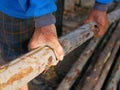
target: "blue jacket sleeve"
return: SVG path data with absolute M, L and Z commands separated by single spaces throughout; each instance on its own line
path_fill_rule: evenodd
M 30 17 L 34 17 L 35 24 L 35 28 L 37 28 L 48 25 L 53 24 L 56 22 L 55 18 L 52 14 L 55 10 L 56 12 L 56 3 L 55 5 L 56 0 L 19 0 L 19 2 L 21 6 L 21 8 L 22 6 L 25 12 L 26 16 Z
M 56 0 L 18 0 L 26 15 L 26 16 L 31 17 L 37 17 L 52 13 L 52 12 L 56 11 L 56 3 L 55 5 Z
M 104 4 L 108 4 L 114 1 L 112 0 L 96 0 L 96 2 Z
M 112 0 L 96 0 L 94 7 L 94 9 L 101 11 L 107 11 L 108 7 L 108 4 L 114 1 Z

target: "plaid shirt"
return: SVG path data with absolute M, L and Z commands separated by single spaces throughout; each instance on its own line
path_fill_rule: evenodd
M 0 13 L 0 48 L 2 52 L 1 51 L 2 56 L 5 61 L 9 61 L 14 59 L 19 56 L 27 52 L 28 50 L 27 46 L 34 30 L 34 23 L 33 19 L 19 19 L 13 18 L 2 13 Z

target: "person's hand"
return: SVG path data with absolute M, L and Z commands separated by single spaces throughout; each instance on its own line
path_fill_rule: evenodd
M 64 51 L 58 40 L 56 33 L 56 28 L 54 24 L 49 25 L 38 28 L 36 28 L 31 39 L 29 44 L 28 47 L 30 50 L 37 48 L 41 46 L 46 46 L 46 45 L 51 47 L 54 51 L 58 60 L 62 60 L 64 56 Z
M 108 22 L 107 13 L 105 11 L 93 10 L 92 11 L 85 21 L 84 22 L 84 23 L 95 22 L 97 23 L 98 31 L 97 36 L 95 37 L 103 36 L 106 31 L 106 30 L 108 26 Z

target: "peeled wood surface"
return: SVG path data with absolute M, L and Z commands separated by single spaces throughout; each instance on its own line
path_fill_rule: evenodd
M 120 88 L 118 89 L 116 88 L 119 87 L 120 87 L 120 86 L 116 86 L 119 85 L 120 85 L 120 53 L 119 56 L 116 62 L 115 66 L 109 79 L 105 89 L 106 90 L 119 90 Z M 118 85 L 118 83 L 119 83 L 119 84 Z
M 87 47 L 85 49 L 78 59 L 74 64 L 73 66 L 62 81 L 59 85 L 57 89 L 58 90 L 69 90 L 80 74 L 83 68 L 92 54 L 98 44 L 100 40 L 100 37 L 97 41 L 96 39 L 96 43 L 94 40 L 91 40 L 91 41 Z
M 85 52 L 83 52 L 83 53 L 75 64 L 74 65 L 71 70 L 70 70 L 66 76 L 60 84 L 57 89 L 58 90 L 69 90 L 69 89 L 75 81 L 77 77 L 78 77 L 83 67 L 86 62 L 87 58 L 88 55 L 88 57 L 91 56 L 87 53 L 86 57 L 82 57 L 82 55 L 84 55 Z M 112 13 L 108 15 L 109 19 L 109 21 L 110 23 L 116 21 L 119 16 L 118 14 L 119 10 L 116 12 L 112 12 Z M 109 17 L 112 16 L 115 15 L 115 17 Z M 89 49 L 91 50 L 90 47 Z M 79 74 L 78 73 L 79 71 Z
M 43 49 L 44 48 L 38 49 L 29 53 L 23 57 L 21 57 L 16 60 L 12 61 L 12 62 L 1 67 L 0 68 L 1 68 L 0 75 L 0 90 L 19 90 L 17 89 L 24 85 L 32 79 L 41 73 L 50 66 L 52 65 L 56 65 L 56 57 L 55 57 L 53 52 L 50 48 L 46 47 Z M 39 59 L 40 57 L 40 61 Z
M 27 83 L 31 80 L 37 76 L 45 70 L 51 66 L 56 65 L 59 61 L 58 59 L 57 61 L 54 53 L 51 48 L 47 47 L 42 47 L 44 48 L 39 48 L 35 50 L 34 50 L 26 55 L 23 56 L 11 62 L 0 67 L 0 90 L 16 90 Z M 94 29 L 94 23 L 92 23 L 83 26 L 75 31 L 64 36 L 60 38 L 61 43 L 65 51 L 65 54 L 67 54 L 85 42 L 89 39 L 94 35 L 94 32 L 92 31 L 90 31 Z
M 101 90 L 105 80 L 109 72 L 109 70 L 110 70 L 113 63 L 115 59 L 115 58 L 120 46 L 120 42 L 118 39 L 111 53 L 111 55 L 107 62 L 106 63 L 102 71 L 98 81 L 94 88 L 94 90 Z M 118 77 L 118 79 L 119 79 L 119 78 Z M 117 85 L 117 84 L 116 83 L 116 85 Z
M 0 90 L 16 90 L 27 83 L 48 68 L 53 65 L 55 65 L 59 62 L 57 61 L 54 53 L 49 47 L 45 47 L 43 48 L 39 48 L 30 52 L 27 54 L 11 62 L 0 67 Z M 60 41 L 62 45 L 65 50 L 65 54 L 67 54 L 85 42 L 89 39 L 93 37 L 95 28 L 94 25 L 95 25 L 94 23 L 90 23 L 82 26 L 73 32 L 70 33 L 60 38 Z M 111 23 L 119 19 L 120 13 L 120 9 L 110 14 L 113 16 L 109 18 L 110 22 Z
M 104 39 L 103 38 L 99 38 L 96 40 L 91 40 L 90 42 L 85 49 L 76 62 L 75 62 L 70 70 L 59 85 L 57 89 L 58 90 L 69 90 L 72 86 L 81 73 L 81 72 L 85 65 L 86 64 L 93 53 L 93 52 L 97 46 L 98 44 L 101 40 L 102 39 L 104 40 L 102 42 L 101 49 L 105 43 L 106 41 L 107 43 L 108 36 L 109 38 L 113 30 L 116 26 L 117 23 L 115 23 L 113 24 L 109 27 L 108 31 L 105 36 Z
M 99 57 L 92 71 L 88 74 L 86 78 L 82 89 L 80 90 L 93 90 L 93 89 L 97 83 L 101 74 L 102 71 L 105 64 L 109 59 L 111 55 L 111 53 L 116 42 L 116 41 L 118 38 L 120 34 L 120 29 L 119 31 L 120 25 L 120 24 L 119 24 L 117 29 L 115 30 L 107 44 L 102 52 L 101 52 Z M 100 88 L 96 89 L 99 90 L 99 89 Z

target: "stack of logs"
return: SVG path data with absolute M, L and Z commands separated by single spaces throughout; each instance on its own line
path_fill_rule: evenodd
M 57 90 L 68 90 L 71 88 L 73 88 L 77 90 L 103 90 L 103 88 L 106 90 L 112 89 L 113 90 L 118 90 L 115 88 L 119 88 L 120 76 L 120 51 L 120 26 L 119 22 L 120 16 L 120 9 L 118 9 L 107 15 L 108 16 L 110 24 L 111 24 L 105 36 L 97 39 L 95 40 L 91 40 L 90 42 L 84 51 L 80 56 L 78 60 L 73 66 L 73 67 L 70 71 L 66 76 L 58 87 Z M 47 47 L 41 47 L 37 49 L 32 51 L 21 57 L 11 62 L 0 67 L 0 90 L 17 90 L 22 86 L 24 85 L 44 71 L 45 69 L 57 64 L 59 62 L 56 58 L 54 53 L 51 48 Z M 75 31 L 68 34 L 64 36 L 59 39 L 65 51 L 65 54 L 67 54 L 88 40 L 93 37 L 97 28 L 94 27 L 96 23 L 90 23 L 85 25 L 84 25 L 79 28 Z M 76 88 L 72 87 L 77 84 Z M 107 77 L 109 76 L 110 78 Z
M 99 38 L 95 40 L 91 40 L 90 42 L 83 52 L 79 57 L 79 59 L 75 62 L 73 66 L 62 81 L 57 88 L 57 90 L 120 90 L 120 22 L 119 18 L 117 21 L 111 24 L 106 33 L 104 36 L 104 37 Z M 112 20 L 114 19 L 110 19 Z M 113 21 L 109 21 L 111 22 Z
M 118 89 L 117 89 L 119 84 L 120 78 L 120 23 L 118 22 L 116 22 L 110 26 L 108 30 L 108 31 L 105 36 L 96 40 L 97 41 L 91 40 L 90 42 L 84 51 L 80 56 L 78 60 L 75 63 L 71 69 L 63 80 L 58 87 L 57 90 L 69 90 L 71 87 L 71 90 L 120 90 Z M 83 69 L 84 68 L 86 69 Z

